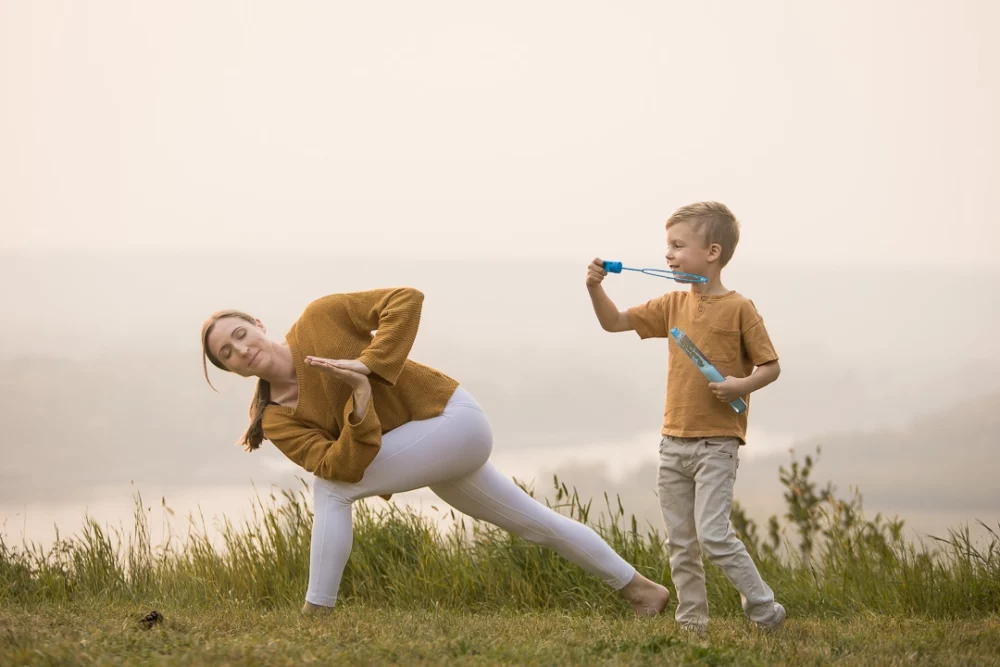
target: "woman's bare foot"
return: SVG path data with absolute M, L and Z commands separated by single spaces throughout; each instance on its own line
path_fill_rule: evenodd
M 623 596 L 632 606 L 636 614 L 642 616 L 654 616 L 662 612 L 670 598 L 669 589 L 648 579 L 636 572 L 633 578 L 620 592 Z
M 319 605 L 316 605 L 306 601 L 301 611 L 304 614 L 313 615 L 329 613 L 333 608 Z

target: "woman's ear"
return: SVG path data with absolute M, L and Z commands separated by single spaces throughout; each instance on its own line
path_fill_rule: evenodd
M 255 319 L 254 322 L 255 326 L 259 329 L 264 333 L 266 333 L 266 328 L 264 325 L 259 319 Z

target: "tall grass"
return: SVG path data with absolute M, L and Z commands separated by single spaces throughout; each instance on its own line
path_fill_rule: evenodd
M 780 469 L 788 512 L 769 521 L 766 538 L 737 503 L 732 521 L 765 578 L 793 614 L 823 617 L 867 613 L 966 619 L 1000 612 L 1000 531 L 984 525 L 989 536 L 984 546 L 974 544 L 967 527 L 917 545 L 902 538 L 903 521 L 864 518 L 860 493 L 848 500 L 836 498 L 831 486 L 818 490 L 810 478 L 815 461 L 809 456 L 803 465 L 794 458 L 789 469 Z M 301 603 L 307 580 L 312 515 L 304 490 L 288 491 L 253 501 L 253 516 L 236 525 L 226 520 L 221 530 L 222 547 L 213 545 L 203 519 L 192 517 L 185 539 L 170 537 L 163 546 L 153 547 L 141 499 L 137 496 L 133 531 L 108 530 L 89 519 L 75 538 L 59 538 L 47 551 L 35 544 L 8 545 L 0 537 L 0 601 L 66 601 L 78 599 L 163 605 L 225 604 L 262 609 Z M 574 608 L 624 614 L 627 608 L 608 587 L 550 551 L 528 543 L 494 527 L 454 515 L 455 529 L 442 532 L 431 519 L 395 505 L 358 503 L 355 507 L 353 549 L 340 590 L 341 604 L 356 602 L 395 607 L 501 608 L 518 609 Z M 634 516 L 606 495 L 600 512 L 557 478 L 547 503 L 558 511 L 590 525 L 643 574 L 669 585 L 669 567 L 664 537 L 656 528 L 640 528 Z M 739 615 L 739 596 L 718 569 L 706 563 L 710 603 L 715 615 Z

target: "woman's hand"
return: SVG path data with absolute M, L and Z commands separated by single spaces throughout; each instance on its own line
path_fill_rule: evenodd
M 366 376 L 370 375 L 371 371 L 364 363 L 359 360 L 347 359 L 336 360 L 328 359 L 323 359 L 323 361 L 329 362 L 338 368 L 353 371 Z M 315 357 L 307 357 L 307 359 L 318 359 Z
M 353 390 L 354 406 L 351 416 L 351 423 L 358 423 L 364 419 L 372 393 L 370 381 L 367 377 L 370 371 L 365 364 L 356 360 L 336 360 L 318 357 L 306 356 L 305 363 L 329 374 L 335 378 L 348 384 Z

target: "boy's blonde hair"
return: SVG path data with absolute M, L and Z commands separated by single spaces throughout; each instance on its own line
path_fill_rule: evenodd
M 696 232 L 702 232 L 707 246 L 717 242 L 721 247 L 720 266 L 725 267 L 732 257 L 739 240 L 740 226 L 738 221 L 728 207 L 721 203 L 709 201 L 699 202 L 679 208 L 669 217 L 666 223 L 667 229 L 676 224 L 683 222 L 691 222 Z

